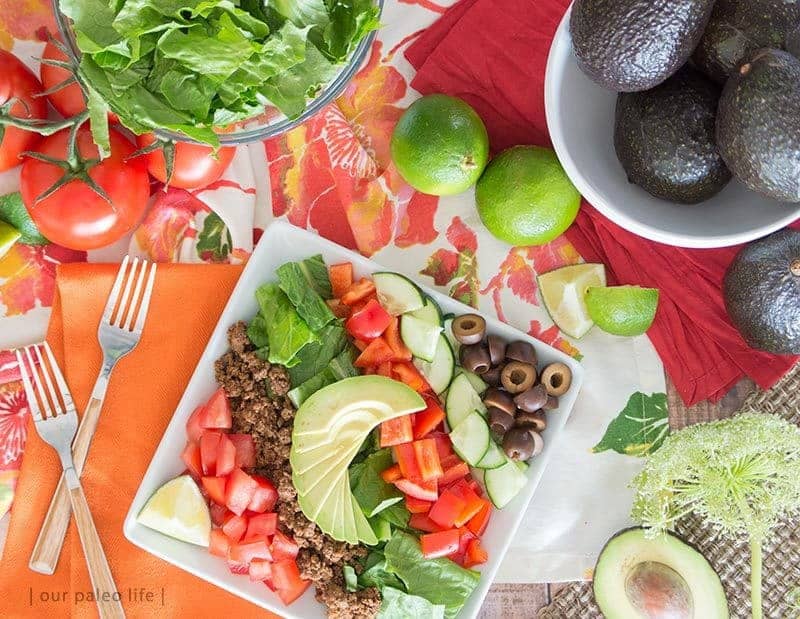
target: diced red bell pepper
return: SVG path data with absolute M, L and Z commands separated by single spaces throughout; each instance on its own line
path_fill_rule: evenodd
M 259 486 L 255 479 L 238 468 L 234 468 L 228 479 L 226 490 L 225 503 L 230 510 L 237 515 L 241 515 L 249 506 L 254 497 Z
M 229 561 L 249 565 L 253 559 L 257 559 L 272 560 L 272 556 L 266 540 L 264 539 L 242 542 L 231 545 L 228 552 L 228 557 Z
M 400 335 L 399 326 L 399 318 L 394 317 L 392 321 L 387 327 L 383 335 L 387 343 L 394 353 L 394 361 L 410 361 L 412 358 L 412 353 L 404 344 Z
M 418 465 L 414 448 L 412 443 L 403 443 L 392 448 L 395 460 L 398 464 L 404 478 L 414 481 L 422 481 L 422 475 Z
M 483 535 L 488 524 L 490 517 L 492 508 L 490 503 L 484 500 L 484 504 L 479 512 L 466 524 L 466 528 L 470 530 L 475 536 L 479 537 Z
M 458 458 L 458 456 L 452 456 L 442 462 L 442 467 L 444 471 L 442 476 L 439 480 L 439 484 L 442 486 L 448 486 L 462 479 L 469 474 L 469 466 Z
M 259 513 L 267 512 L 271 512 L 274 508 L 278 500 L 278 495 L 277 490 L 272 482 L 261 476 L 253 474 L 252 479 L 255 481 L 256 485 L 253 495 L 247 507 L 248 510 Z
M 428 438 L 432 438 L 436 441 L 437 449 L 441 461 L 444 461 L 448 456 L 455 455 L 452 447 L 452 443 L 448 435 L 444 432 L 440 432 L 436 431 L 429 434 Z
M 463 526 L 479 513 L 484 506 L 486 501 L 480 497 L 468 486 L 459 490 L 451 490 L 455 493 L 459 495 L 464 502 L 464 506 L 461 512 L 455 519 L 453 524 L 458 527 Z
M 362 352 L 369 346 L 369 342 L 364 341 L 356 339 L 353 340 L 353 345 L 361 352 Z
M 230 540 L 225 534 L 222 529 L 212 528 L 210 533 L 209 552 L 213 555 L 220 557 L 227 558 L 228 552 L 230 545 Z
M 216 476 L 224 476 L 230 474 L 236 466 L 236 447 L 226 434 L 222 434 L 219 440 L 215 470 Z
M 271 580 L 272 570 L 271 572 L 272 562 L 265 559 L 255 558 L 250 562 L 249 569 L 249 577 L 251 581 L 256 582 L 268 580 Z
M 403 477 L 403 475 L 398 464 L 394 464 L 380 473 L 382 478 L 382 479 L 388 483 L 391 483 Z
M 365 340 L 371 340 L 382 335 L 391 322 L 395 319 L 379 304 L 377 300 L 372 299 L 367 302 L 364 308 L 357 312 L 353 313 L 346 323 L 346 330 L 354 337 Z
M 485 563 L 488 559 L 488 553 L 481 545 L 479 539 L 475 538 L 470 540 L 466 548 L 464 567 L 468 568 Z
M 393 364 L 393 371 L 398 380 L 420 393 L 430 391 L 431 389 L 427 382 L 412 363 L 408 362 L 397 362 Z
M 285 535 L 280 531 L 276 531 L 273 538 L 271 546 L 271 550 L 275 561 L 287 559 L 294 559 L 299 552 L 299 547 L 292 539 Z
M 444 529 L 430 519 L 427 514 L 417 513 L 412 513 L 408 523 L 409 527 L 420 531 L 429 532 L 438 532 Z
M 466 501 L 449 489 L 444 491 L 433 505 L 428 515 L 430 519 L 442 527 L 447 528 L 453 527 L 454 523 L 466 506 Z
M 228 538 L 231 543 L 238 543 L 245 534 L 248 523 L 245 517 L 232 514 L 225 520 L 222 526 L 222 530 Z
M 345 304 L 351 306 L 362 300 L 367 298 L 375 292 L 375 285 L 371 280 L 364 278 L 352 284 L 348 290 L 341 297 L 341 301 Z
M 376 374 L 389 378 L 393 378 L 392 371 L 392 364 L 389 360 L 377 366 L 376 370 Z
M 347 319 L 352 313 L 352 309 L 348 306 L 342 303 L 340 299 L 329 299 L 325 301 L 332 313 L 338 318 L 343 319 Z
M 294 560 L 280 560 L 272 564 L 272 582 L 277 594 L 281 599 L 283 603 L 287 605 L 292 603 L 304 593 L 312 582 L 301 579 L 299 568 Z
M 204 430 L 203 426 L 201 424 L 201 420 L 204 414 L 204 406 L 199 406 L 192 412 L 187 421 L 186 430 L 188 440 L 194 442 L 198 442 Z
M 265 539 L 274 535 L 277 529 L 277 513 L 266 513 L 250 516 L 246 532 L 244 536 L 245 541 L 249 541 L 255 539 Z
M 228 439 L 234 444 L 236 452 L 235 462 L 235 466 L 241 468 L 253 468 L 256 462 L 255 453 L 255 443 L 252 435 L 248 434 L 227 434 Z
M 408 479 L 402 479 L 392 482 L 400 491 L 409 496 L 427 501 L 436 501 L 438 497 L 438 488 L 436 480 L 415 482 Z
M 206 476 L 201 479 L 202 486 L 208 495 L 209 498 L 216 504 L 225 505 L 226 501 L 226 495 L 225 493 L 227 477 L 221 476 Z
M 357 313 L 361 311 L 372 301 L 378 302 L 377 294 L 373 293 L 351 305 L 346 307 L 350 307 L 351 314 Z
M 410 415 L 404 415 L 384 421 L 380 425 L 380 447 L 388 447 L 407 443 L 413 440 L 413 433 L 412 420 Z
M 410 496 L 405 496 L 405 504 L 408 511 L 412 514 L 427 514 L 433 504 L 432 502 L 426 501 Z
M 189 441 L 182 452 L 181 457 L 189 472 L 196 481 L 198 479 L 203 475 L 200 448 L 197 443 Z
M 232 424 L 232 419 L 230 407 L 224 390 L 220 387 L 209 399 L 204 408 L 203 414 L 201 416 L 201 425 L 205 428 L 230 429 Z
M 370 342 L 357 358 L 354 363 L 354 366 L 360 368 L 373 368 L 393 359 L 393 352 L 382 338 L 378 337 Z
M 353 286 L 353 267 L 352 263 L 340 263 L 329 266 L 329 276 L 333 297 L 340 299 Z
M 200 441 L 201 463 L 203 474 L 213 476 L 216 472 L 216 464 L 218 453 L 219 444 L 222 433 L 212 430 L 206 430 L 201 436 Z
M 477 481 L 471 478 L 467 478 L 467 482 L 469 486 L 478 496 L 483 497 L 484 495 L 483 489 Z
M 414 451 L 421 477 L 424 481 L 428 481 L 440 478 L 443 473 L 434 439 L 423 439 L 412 442 Z
M 217 526 L 221 526 L 232 513 L 228 510 L 223 501 L 223 504 L 218 504 L 212 501 L 209 508 L 212 523 Z
M 460 534 L 457 529 L 449 529 L 449 530 L 432 533 L 428 533 L 420 536 L 420 543 L 423 556 L 430 559 L 434 558 L 443 557 L 455 552 L 459 549 Z
M 418 412 L 414 414 L 414 438 L 419 439 L 423 438 L 436 429 L 441 424 L 445 417 L 445 412 L 441 407 L 436 397 L 427 394 L 423 396 L 427 406 L 425 410 Z

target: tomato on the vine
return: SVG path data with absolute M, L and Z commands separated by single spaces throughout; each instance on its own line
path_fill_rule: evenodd
M 215 155 L 212 148 L 204 145 L 185 142 L 177 142 L 173 145 L 157 148 L 141 156 L 147 163 L 148 170 L 154 178 L 172 187 L 186 189 L 193 189 L 205 187 L 218 180 L 228 168 L 235 154 L 235 147 L 221 147 Z M 157 139 L 153 134 L 137 135 L 137 143 L 141 150 L 152 146 Z M 164 148 L 173 148 L 174 157 L 172 175 L 168 180 L 166 157 L 165 159 Z
M 4 105 L 13 99 L 17 100 L 8 111 L 8 115 L 22 119 L 44 119 L 47 114 L 47 106 L 45 98 L 36 96 L 42 92 L 42 85 L 33 73 L 18 59 L 10 53 L 0 50 L 0 105 Z M 4 171 L 22 163 L 19 154 L 35 146 L 40 137 L 37 133 L 6 125 L 0 144 L 0 171 Z
M 70 129 L 64 129 L 44 139 L 37 149 L 37 154 L 26 157 L 21 173 L 21 192 L 23 200 L 34 222 L 45 237 L 58 244 L 76 250 L 94 249 L 115 242 L 134 227 L 144 214 L 150 194 L 150 183 L 144 164 L 137 159 L 128 159 L 135 151 L 134 145 L 117 130 L 110 129 L 110 156 L 98 162 L 98 150 L 93 141 L 89 126 L 85 124 L 78 130 L 74 153 L 69 152 Z

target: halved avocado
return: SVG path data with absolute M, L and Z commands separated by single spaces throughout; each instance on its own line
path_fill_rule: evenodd
M 643 528 L 632 528 L 621 531 L 610 540 L 601 552 L 595 569 L 593 586 L 596 602 L 607 619 L 638 619 L 662 617 L 716 619 L 729 619 L 727 600 L 719 577 L 705 558 L 696 550 L 675 536 L 666 534 L 653 539 L 646 538 Z

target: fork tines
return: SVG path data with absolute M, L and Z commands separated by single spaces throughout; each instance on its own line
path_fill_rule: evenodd
M 123 330 L 140 334 L 143 328 L 155 279 L 156 263 L 151 263 L 144 259 L 125 256 L 121 264 L 103 313 L 101 324 L 106 323 Z
M 28 397 L 28 404 L 35 421 L 41 421 L 64 414 L 76 414 L 76 409 L 62 373 L 56 362 L 49 344 L 45 343 L 28 346 L 16 351 L 16 356 L 25 390 Z

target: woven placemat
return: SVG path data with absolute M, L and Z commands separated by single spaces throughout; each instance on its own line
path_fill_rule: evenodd
M 716 539 L 697 517 L 689 516 L 681 521 L 676 530 L 679 535 L 692 544 L 708 559 L 719 575 L 725 588 L 732 617 L 744 619 L 751 616 L 749 579 L 750 575 L 749 550 L 745 541 L 731 541 Z M 769 544 L 764 547 L 763 572 L 763 604 L 765 617 L 772 619 L 800 619 L 800 610 L 792 605 L 790 593 L 800 586 L 800 522 L 791 522 L 775 529 Z M 800 423 L 800 363 L 769 391 L 758 391 L 748 397 L 741 410 L 776 414 L 796 423 Z M 559 591 L 550 605 L 539 612 L 538 619 L 598 619 L 604 617 L 595 603 L 590 581 L 571 584 Z

